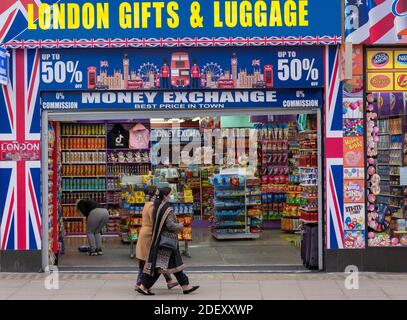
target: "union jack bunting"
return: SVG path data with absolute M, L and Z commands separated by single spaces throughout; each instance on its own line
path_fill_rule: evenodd
M 26 40 L 10 40 L 5 42 L 4 46 L 9 49 L 28 48 L 32 49 L 37 48 L 107 48 L 118 48 L 163 47 L 187 47 L 191 46 L 202 47 L 242 46 L 261 46 L 300 45 L 336 45 L 341 44 L 341 37 L 336 36 L 308 37 L 274 37 L 262 37 L 244 38 L 240 37 L 230 38 L 223 37 L 215 38 L 158 38 L 106 39 L 44 39 L 38 40 L 34 39 Z
M 384 44 L 407 43 L 407 1 L 403 0 L 345 0 L 345 25 L 346 41 L 356 44 Z

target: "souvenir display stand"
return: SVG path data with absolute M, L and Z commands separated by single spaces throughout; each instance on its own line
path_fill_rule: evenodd
M 214 176 L 214 192 L 215 200 L 214 207 L 215 209 L 212 230 L 212 234 L 217 240 L 230 239 L 255 239 L 261 235 L 257 231 L 257 225 L 255 226 L 256 232 L 251 232 L 251 219 L 248 217 L 247 210 L 248 199 L 247 194 L 247 180 L 249 176 L 245 168 L 221 169 L 221 173 Z

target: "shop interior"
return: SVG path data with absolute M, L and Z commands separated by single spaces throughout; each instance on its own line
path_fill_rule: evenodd
M 301 232 L 307 227 L 317 230 L 320 213 L 320 168 L 317 113 L 292 112 L 294 114 L 260 115 L 199 116 L 188 118 L 148 118 L 150 119 L 48 121 L 48 233 L 49 255 L 53 263 L 62 268 L 125 268 L 136 269 L 135 248 L 141 223 L 141 211 L 145 202 L 144 190 L 147 185 L 172 187 L 171 201 L 179 222 L 184 224 L 184 231 L 179 234 L 180 247 L 186 264 L 191 267 L 238 266 L 292 266 L 305 270 L 319 267 L 304 264 L 304 253 L 301 249 Z M 75 211 L 75 201 L 86 198 L 97 201 L 109 210 L 111 217 L 103 232 L 103 256 L 92 257 L 78 249 L 87 247 L 86 219 Z

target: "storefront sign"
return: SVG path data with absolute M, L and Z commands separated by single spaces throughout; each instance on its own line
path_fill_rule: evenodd
M 323 102 L 322 95 L 322 91 L 318 89 L 298 90 L 281 89 L 277 91 L 267 90 L 247 90 L 219 91 L 215 90 L 205 91 L 126 91 L 88 92 L 42 92 L 42 108 L 46 110 L 85 110 L 89 109 L 106 110 L 120 110 L 124 109 L 143 110 L 206 109 L 217 109 L 251 107 L 286 108 L 303 108 L 308 109 L 321 107 Z
M 289 49 L 283 49 L 276 47 L 263 47 L 261 48 L 199 48 L 167 49 L 163 50 L 151 49 L 138 50 L 134 49 L 100 50 L 44 50 L 41 54 L 41 90 L 52 90 L 126 90 L 179 89 L 244 89 L 255 88 L 259 89 L 280 88 L 302 88 L 323 87 L 323 47 L 293 47 Z
M 303 44 L 310 44 L 306 41 L 316 42 L 318 38 L 339 38 L 341 34 L 341 0 L 324 1 L 312 0 L 275 0 L 271 1 L 255 0 L 234 1 L 224 0 L 207 1 L 199 0 L 186 2 L 177 0 L 149 1 L 108 1 L 85 2 L 81 0 L 45 0 L 38 4 L 33 2 L 27 4 L 27 21 L 24 32 L 16 37 L 11 43 L 26 43 L 35 42 L 38 47 L 47 44 L 55 48 L 55 42 L 61 41 L 65 47 L 85 45 L 90 46 L 91 40 L 96 47 L 103 43 L 115 44 L 120 36 L 127 41 L 125 45 L 135 41 L 143 46 L 149 46 L 149 42 L 165 38 L 164 47 L 176 42 L 180 38 L 189 38 L 191 43 L 205 39 L 210 45 L 210 39 L 230 38 L 231 42 L 235 38 L 246 39 L 260 37 L 283 37 L 293 40 L 303 38 Z
M 407 50 L 382 49 L 380 50 L 369 50 L 367 53 L 367 90 L 371 92 L 396 91 L 407 91 Z M 377 69 L 383 69 L 383 72 L 377 72 Z
M 394 77 L 393 73 L 388 72 L 386 73 L 376 73 L 370 72 L 372 73 L 368 73 L 367 80 L 368 86 L 367 90 L 370 91 L 393 91 L 394 89 Z
M 407 69 L 407 50 L 396 50 L 395 52 L 394 67 L 397 69 Z
M 403 72 L 401 73 L 397 72 L 396 74 L 395 72 L 395 90 L 400 91 L 407 91 L 407 72 Z
M 40 143 L 36 141 L 32 142 L 28 141 L 20 143 L 16 141 L 0 141 L 0 161 L 24 161 L 22 160 L 31 161 L 35 161 L 40 160 Z
M 392 69 L 394 64 L 393 63 L 393 53 L 394 52 L 390 51 L 378 50 L 380 51 L 368 51 L 367 56 L 367 68 L 370 69 Z
M 0 49 L 0 85 L 6 85 L 8 80 L 7 71 L 7 52 L 5 49 L 1 48 Z

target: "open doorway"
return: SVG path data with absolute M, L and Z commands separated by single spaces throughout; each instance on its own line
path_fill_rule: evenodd
M 185 227 L 179 238 L 188 267 L 205 270 L 213 268 L 250 268 L 257 267 L 301 270 L 322 268 L 321 196 L 320 115 L 318 110 L 263 110 L 249 111 L 247 115 L 223 112 L 192 112 L 188 117 L 176 110 L 170 119 L 167 113 L 149 112 L 117 113 L 59 113 L 43 112 L 43 122 L 48 128 L 43 155 L 49 161 L 42 161 L 49 166 L 42 168 L 43 179 L 49 184 L 43 184 L 45 221 L 44 240 L 49 245 L 43 253 L 43 260 L 53 262 L 68 270 L 137 270 L 134 249 L 141 222 L 141 212 L 145 199 L 143 192 L 145 185 L 170 186 L 173 190 L 171 201 L 179 220 Z M 87 245 L 86 220 L 75 211 L 75 202 L 83 198 L 93 199 L 108 209 L 111 216 L 103 232 L 104 256 L 90 257 L 77 249 Z M 301 251 L 302 231 L 308 228 L 318 234 L 318 240 L 313 249 L 314 265 L 304 265 L 305 252 Z M 147 136 L 147 144 L 139 139 Z

